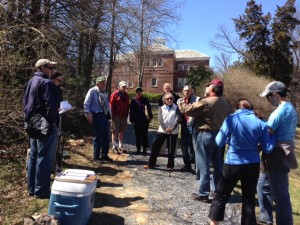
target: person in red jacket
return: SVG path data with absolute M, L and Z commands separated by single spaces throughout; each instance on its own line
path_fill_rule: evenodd
M 113 152 L 117 153 L 119 154 L 123 152 L 128 152 L 124 149 L 123 145 L 124 133 L 126 131 L 127 125 L 127 119 L 129 111 L 129 96 L 127 92 L 127 84 L 125 81 L 121 81 L 117 90 L 111 94 L 110 101 L 112 116 L 111 128 L 112 136 Z M 117 145 L 117 138 L 119 142 L 119 145 Z

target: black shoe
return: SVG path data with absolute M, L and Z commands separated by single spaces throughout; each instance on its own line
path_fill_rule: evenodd
M 135 153 L 138 155 L 142 154 L 141 153 L 141 150 L 137 150 Z
M 49 193 L 38 195 L 34 195 L 35 198 L 40 199 L 49 199 L 50 197 L 50 192 L 47 192 Z
M 145 150 L 143 150 L 142 154 L 145 155 L 147 155 L 147 151 Z
M 209 196 L 199 196 L 198 194 L 194 193 L 192 193 L 192 196 L 193 200 L 200 201 L 204 203 L 210 203 L 210 201 L 208 197 Z
M 273 223 L 264 221 L 259 219 L 257 219 L 257 225 L 273 225 Z
M 191 172 L 192 168 L 187 166 L 185 166 L 181 168 L 180 171 L 181 172 Z
M 92 160 L 96 163 L 104 164 L 105 163 L 103 159 L 102 161 L 102 158 L 95 158 Z
M 29 192 L 28 195 L 30 196 L 34 196 L 34 193 L 33 192 Z
M 100 160 L 109 162 L 113 162 L 113 158 L 112 160 L 108 155 L 102 155 L 100 159 Z
M 114 148 L 113 149 L 113 153 L 117 154 L 121 154 L 121 153 L 117 147 L 116 147 Z

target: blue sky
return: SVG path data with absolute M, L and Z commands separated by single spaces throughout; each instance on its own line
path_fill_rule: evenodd
M 232 18 L 237 18 L 238 16 L 243 14 L 246 7 L 247 0 L 186 0 L 179 12 L 181 16 L 181 21 L 178 26 L 177 32 L 178 48 L 183 50 L 192 49 L 203 53 L 211 57 L 210 66 L 214 67 L 214 56 L 219 54 L 218 50 L 212 48 L 209 44 L 209 40 L 213 39 L 218 30 L 218 25 L 225 25 L 235 34 Z M 261 4 L 264 14 L 268 12 L 274 14 L 276 9 L 276 5 L 281 6 L 285 4 L 286 0 L 256 0 L 256 3 Z M 299 0 L 297 0 L 296 6 L 299 10 Z

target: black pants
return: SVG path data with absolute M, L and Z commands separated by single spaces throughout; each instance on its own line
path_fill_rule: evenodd
M 219 179 L 217 185 L 215 196 L 210 207 L 209 218 L 216 221 L 222 221 L 224 218 L 225 207 L 229 197 L 234 188 L 236 184 L 239 180 L 241 181 L 242 197 L 242 212 L 241 225 L 251 225 L 256 224 L 255 209 L 255 196 L 257 183 L 259 175 L 259 163 L 254 163 L 252 164 L 232 165 L 224 164 L 222 172 L 222 175 Z
M 161 148 L 165 140 L 168 138 L 171 146 L 168 146 L 168 160 L 167 167 L 170 168 L 174 168 L 174 158 L 175 150 L 177 142 L 178 134 L 173 134 L 157 133 L 157 135 L 154 140 L 152 146 L 151 153 L 149 159 L 148 165 L 152 167 L 154 167 L 156 164 L 157 158 L 159 154 Z
M 149 123 L 147 122 L 143 123 L 135 123 L 134 126 L 136 141 L 136 147 L 138 151 L 140 151 L 142 146 L 144 151 L 146 151 L 146 149 L 148 146 L 148 131 Z

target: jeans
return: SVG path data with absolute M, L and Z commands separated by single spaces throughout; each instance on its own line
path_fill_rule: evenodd
M 185 167 L 190 168 L 191 168 L 191 162 L 193 157 L 189 151 L 190 147 L 192 150 L 193 146 L 192 141 L 192 136 L 188 129 L 186 125 L 182 124 L 181 127 L 181 145 L 182 155 Z
M 257 186 L 257 191 L 258 201 L 260 209 L 260 220 L 261 220 L 268 223 L 273 223 L 272 205 L 272 201 L 270 191 L 270 185 L 268 177 L 266 173 L 264 172 L 265 173 L 260 173 Z
M 236 184 L 239 180 L 241 181 L 242 197 L 242 212 L 241 225 L 256 225 L 255 208 L 255 197 L 256 189 L 259 173 L 259 163 L 254 163 L 252 164 L 233 165 L 225 164 L 223 167 L 222 174 L 218 182 L 216 192 L 210 208 L 209 217 L 211 220 L 222 221 L 224 218 L 225 207 L 230 195 L 234 188 Z
M 93 155 L 94 159 L 99 159 L 100 155 L 100 150 L 102 147 L 101 155 L 107 155 L 109 150 L 109 131 L 108 120 L 106 116 L 104 113 L 93 113 L 93 122 L 94 140 L 93 142 L 94 146 L 94 153 Z
M 211 161 L 214 167 L 213 178 L 214 186 L 217 186 L 217 182 L 219 177 L 220 177 L 223 163 L 221 157 L 221 148 L 218 147 L 215 142 L 215 138 L 218 132 L 218 131 L 205 132 L 200 131 L 197 135 L 195 157 L 196 155 L 196 176 L 199 175 L 199 187 L 198 196 L 208 196 L 210 191 L 210 163 Z
M 269 179 L 270 183 L 270 188 L 272 200 L 275 202 L 276 206 L 276 224 L 279 225 L 293 225 L 292 207 L 291 204 L 289 192 L 289 180 L 288 175 L 289 171 L 281 170 L 273 170 L 271 171 L 267 171 L 267 175 Z
M 28 161 L 27 173 L 28 187 L 28 192 L 33 194 L 37 196 L 41 196 L 49 194 L 50 189 L 50 184 L 51 170 L 53 158 L 53 153 L 55 149 L 56 144 L 58 135 L 57 136 L 58 131 L 56 127 L 55 127 L 52 133 L 47 137 L 43 139 L 36 139 L 30 138 L 30 147 L 31 147 L 29 156 Z

